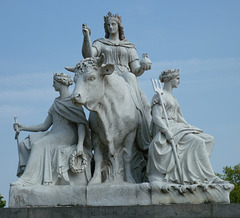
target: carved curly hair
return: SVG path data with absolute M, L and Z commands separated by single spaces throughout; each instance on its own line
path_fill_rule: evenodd
M 167 82 L 178 76 L 179 76 L 179 69 L 169 69 L 164 71 L 160 74 L 159 79 L 162 83 L 163 82 Z
M 73 81 L 69 75 L 63 73 L 57 74 L 59 73 L 55 73 L 53 77 L 55 81 L 56 81 L 64 85 L 69 86 L 73 84 Z

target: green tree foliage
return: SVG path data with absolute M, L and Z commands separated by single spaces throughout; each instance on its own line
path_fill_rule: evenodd
M 235 188 L 234 189 L 230 194 L 230 202 L 233 203 L 240 203 L 240 162 L 239 164 L 233 167 L 231 167 L 227 166 L 223 168 L 223 175 L 217 174 L 220 178 L 226 181 L 228 181 L 233 184 L 234 184 Z
M 0 208 L 1 208 L 5 207 L 6 203 L 5 199 L 4 201 L 3 198 L 3 197 L 0 193 Z

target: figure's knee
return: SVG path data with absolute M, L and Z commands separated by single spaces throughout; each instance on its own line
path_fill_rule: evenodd
M 214 144 L 215 140 L 213 136 L 209 135 L 208 134 L 208 138 L 207 142 L 210 143 Z
M 205 140 L 197 136 L 195 138 L 196 142 L 196 146 L 197 145 L 201 147 L 204 147 L 205 145 Z
M 22 142 L 18 144 L 18 148 L 20 152 L 21 151 L 25 149 L 26 147 L 24 141 L 22 141 Z
M 125 73 L 123 76 L 125 80 L 129 83 L 132 83 L 130 84 L 136 86 L 137 84 L 136 76 L 132 73 Z
M 205 140 L 205 146 L 208 153 L 209 158 L 211 154 L 213 149 L 214 144 L 214 140 L 215 141 L 213 136 L 209 135 L 206 135 Z
M 44 144 L 41 140 L 38 140 L 32 143 L 32 150 L 36 150 L 41 149 L 43 148 Z
M 196 134 L 188 134 L 187 136 L 191 139 L 192 143 L 193 146 L 199 148 L 200 148 L 200 149 L 205 147 L 205 140 L 200 137 Z
M 18 145 L 18 152 L 21 154 L 25 153 L 30 150 L 29 143 L 30 142 L 26 139 L 24 140 L 20 143 Z

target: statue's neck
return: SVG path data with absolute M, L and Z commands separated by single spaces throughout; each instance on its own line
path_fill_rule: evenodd
M 118 32 L 114 34 L 110 34 L 108 39 L 113 42 L 116 43 L 118 43 L 120 41 L 119 37 L 119 33 Z
M 170 82 L 166 82 L 165 84 L 164 82 L 164 89 L 163 87 L 164 91 L 165 91 L 169 93 L 169 94 L 173 94 L 172 93 L 173 88 Z
M 59 91 L 60 96 L 58 97 L 61 99 L 65 98 L 70 96 L 70 93 L 67 86 L 62 86 L 60 90 Z

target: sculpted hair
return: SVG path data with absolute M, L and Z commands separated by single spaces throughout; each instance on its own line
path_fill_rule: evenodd
M 53 77 L 55 81 L 56 81 L 64 85 L 69 86 L 73 84 L 73 81 L 69 75 L 62 73 L 59 74 L 55 73 Z
M 167 82 L 178 76 L 179 76 L 179 69 L 167 69 L 169 70 L 162 71 L 162 72 L 159 77 L 159 80 L 162 82 Z
M 105 34 L 105 38 L 109 38 L 109 33 L 107 27 L 108 23 L 108 19 L 112 19 L 116 21 L 118 25 L 119 37 L 120 40 L 124 40 L 125 38 L 124 29 L 122 23 L 121 17 L 119 16 L 118 15 L 118 14 L 115 15 L 110 12 L 107 12 L 109 13 L 105 16 L 104 17 L 104 24 Z
M 98 70 L 99 66 L 98 65 L 98 61 L 99 57 L 89 57 L 91 58 L 86 58 L 81 61 L 77 64 L 75 68 L 78 71 L 76 72 L 80 74 L 84 74 L 90 71 L 88 70 L 91 69 Z

